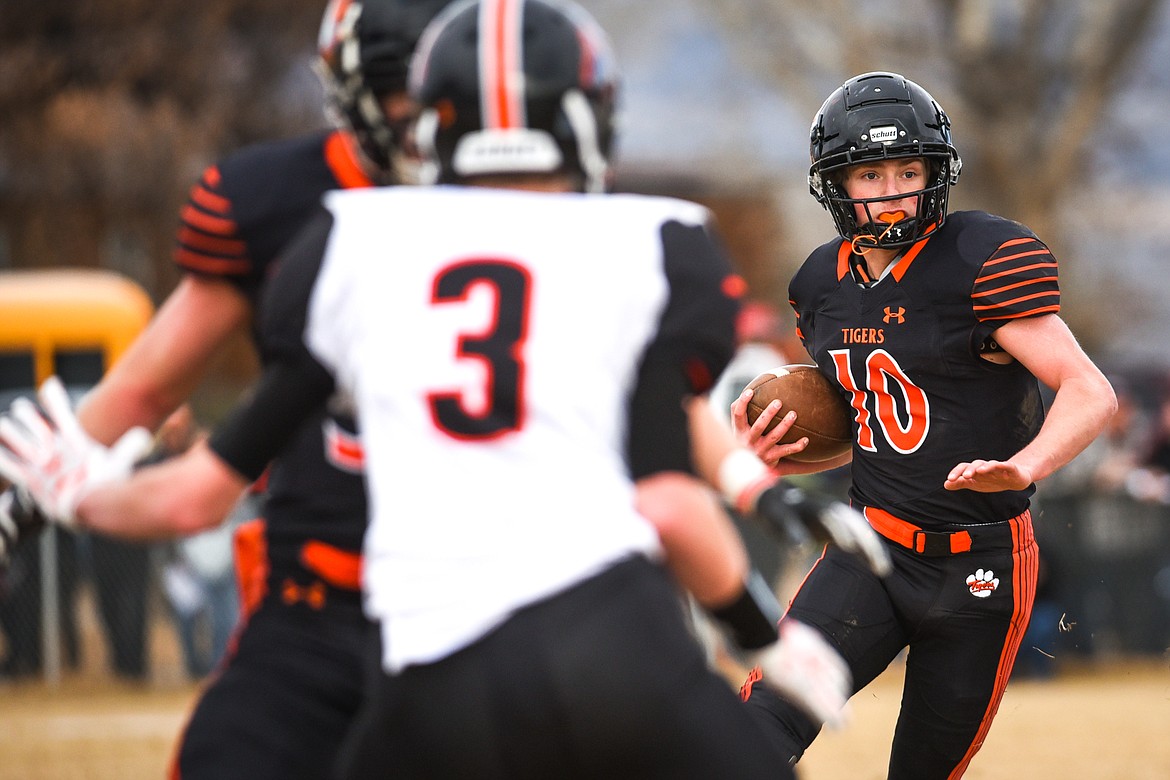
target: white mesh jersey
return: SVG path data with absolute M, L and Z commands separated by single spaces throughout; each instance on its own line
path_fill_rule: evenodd
M 371 520 L 364 542 L 366 613 L 382 622 L 386 670 L 437 660 L 475 641 L 518 609 L 573 585 L 632 554 L 659 555 L 657 535 L 633 509 L 626 440 L 630 399 L 647 345 L 667 339 L 683 361 L 685 348 L 702 342 L 708 324 L 720 334 L 722 322 L 703 323 L 705 300 L 726 301 L 719 285 L 731 270 L 725 265 L 686 260 L 672 277 L 671 240 L 664 241 L 665 224 L 702 244 L 699 260 L 721 259 L 704 228 L 708 212 L 686 201 L 630 195 L 543 194 L 475 188 L 441 187 L 332 192 L 325 202 L 334 219 L 309 303 L 304 339 L 313 354 L 355 398 L 367 457 Z

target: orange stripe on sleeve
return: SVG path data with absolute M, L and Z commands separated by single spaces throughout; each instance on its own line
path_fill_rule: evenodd
M 1017 274 L 1027 271 L 1039 269 L 1052 268 L 1056 268 L 1058 263 L 1054 262 L 1040 263 L 1024 266 L 1015 267 L 994 273 L 981 276 L 976 278 L 974 284 L 978 285 L 994 279 Z
M 239 260 L 215 258 L 193 252 L 180 247 L 175 253 L 175 262 L 180 266 L 194 271 L 218 275 L 243 275 L 251 272 L 252 264 L 247 260 Z
M 229 218 L 231 210 L 231 203 L 229 199 L 215 193 L 200 185 L 196 185 L 191 189 L 190 198 L 194 203 L 207 210 L 221 215 L 225 218 Z
M 178 233 L 178 242 L 185 247 L 215 255 L 231 255 L 243 258 L 246 254 L 246 245 L 244 241 L 239 239 L 229 239 L 206 235 L 184 225 Z
M 1001 287 L 972 294 L 971 298 L 976 298 L 987 297 L 1021 287 L 1039 283 L 1052 282 L 1054 283 L 1058 281 L 1058 277 L 1054 276 L 1047 276 L 1033 279 L 1028 279 Z
M 1020 238 L 1012 239 L 1005 242 L 1000 246 L 1001 249 L 1009 247 L 1016 246 L 1026 243 L 1038 241 L 1036 238 L 1030 237 L 1022 237 Z
M 987 261 L 983 267 L 989 267 L 995 265 L 1020 259 L 1021 258 L 1040 255 L 1046 255 L 1051 256 L 1051 252 L 1043 246 L 1039 249 L 1031 250 L 1001 257 L 995 257 Z
M 1044 290 L 1043 291 L 1019 297 L 994 304 L 975 306 L 972 307 L 974 311 L 1001 309 L 1025 301 L 1041 298 L 1050 297 L 1056 294 L 1053 290 Z
M 1037 307 L 1026 311 L 1009 314 L 1004 314 L 988 317 L 980 317 L 977 319 L 981 322 L 996 320 L 1009 320 L 1036 316 L 1047 313 L 1058 313 L 1060 310 L 1060 304 L 1054 304 L 1049 306 Z
M 213 216 L 200 211 L 189 204 L 181 211 L 181 219 L 188 224 L 204 232 L 227 236 L 234 235 L 238 229 L 234 220 Z
M 971 290 L 972 314 L 982 322 L 1003 321 L 1060 311 L 1060 297 L 1057 261 L 1046 246 L 1032 235 L 1003 242 L 980 268 Z

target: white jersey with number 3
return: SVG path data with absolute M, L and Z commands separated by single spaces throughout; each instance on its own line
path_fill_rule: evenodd
M 382 622 L 386 669 L 437 660 L 471 643 L 522 607 L 571 586 L 632 554 L 659 555 L 656 532 L 632 509 L 633 485 L 624 459 L 628 401 L 644 349 L 657 334 L 672 289 L 664 272 L 662 224 L 702 225 L 709 215 L 697 205 L 671 199 L 615 195 L 543 194 L 475 188 L 438 187 L 332 192 L 325 199 L 334 221 L 310 303 L 305 338 L 310 350 L 356 400 L 367 460 L 372 519 L 365 540 L 364 582 L 368 615 Z

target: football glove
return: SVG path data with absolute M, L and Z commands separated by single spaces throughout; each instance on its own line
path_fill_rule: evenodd
M 890 558 L 884 542 L 862 515 L 843 502 L 796 487 L 780 481 L 759 493 L 752 507 L 755 515 L 760 519 L 777 535 L 791 544 L 803 544 L 811 542 L 830 543 L 861 557 L 876 574 L 884 577 L 891 569 Z
M 0 493 L 0 570 L 4 569 L 17 545 L 35 537 L 45 525 L 45 518 L 37 509 L 30 496 L 22 488 L 11 487 Z
M 752 569 L 745 580 L 743 591 L 734 601 L 709 611 L 723 626 L 737 647 L 743 651 L 747 665 L 761 670 L 766 683 L 817 721 L 835 727 L 842 725 L 845 717 L 844 707 L 851 693 L 851 674 L 843 659 L 818 632 L 794 620 L 781 620 L 782 609 L 773 592 L 759 572 Z
M 76 509 L 79 502 L 98 485 L 127 478 L 135 463 L 151 448 L 152 436 L 143 427 L 128 430 L 112 447 L 105 447 L 85 433 L 75 415 L 64 387 L 56 377 L 49 377 L 38 391 L 39 407 L 26 398 L 17 398 L 0 420 L 0 475 L 26 490 L 39 510 L 50 520 L 71 527 L 76 524 Z
M 840 728 L 848 722 L 849 712 L 846 705 L 852 693 L 852 678 L 848 665 L 835 649 L 814 629 L 793 619 L 785 619 L 780 624 L 778 641 L 750 657 L 749 662 L 762 673 L 763 682 L 789 701 L 800 708 L 811 718 L 832 728 Z

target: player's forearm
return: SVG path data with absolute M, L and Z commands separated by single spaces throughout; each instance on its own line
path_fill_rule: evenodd
M 107 445 L 111 444 L 124 432 L 135 426 L 141 426 L 153 431 L 157 429 L 171 412 L 179 406 L 190 393 L 188 386 L 177 387 L 170 393 L 162 394 L 155 391 L 154 387 L 141 381 L 142 375 L 135 377 L 133 364 L 127 363 L 121 372 L 118 368 L 85 396 L 78 405 L 77 414 L 83 428 L 96 440 Z
M 723 605 L 735 599 L 742 590 L 749 567 L 748 557 L 737 531 L 721 507 L 715 493 L 689 475 L 664 472 L 639 480 L 636 506 L 658 531 L 669 569 L 682 586 L 701 604 L 708 607 Z
M 232 334 L 240 330 L 251 317 L 251 306 L 240 292 L 225 281 L 190 276 L 185 278 L 168 298 L 147 327 L 97 387 L 91 390 L 79 405 L 78 418 L 88 433 L 103 444 L 110 444 L 131 427 L 141 426 L 154 430 L 194 392 L 212 361 Z
M 231 469 L 201 442 L 185 454 L 138 470 L 128 480 L 100 486 L 83 498 L 77 507 L 78 525 L 87 529 L 130 539 L 155 539 L 191 535 L 216 526 L 223 521 L 249 483 L 245 478 Z

